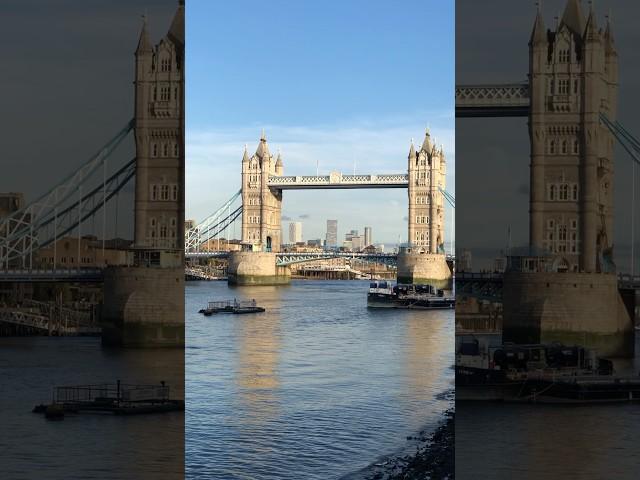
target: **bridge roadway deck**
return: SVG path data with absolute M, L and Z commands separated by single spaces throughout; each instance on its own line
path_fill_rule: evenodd
M 57 269 L 53 270 L 37 269 L 32 270 L 26 269 L 17 269 L 15 270 L 0 270 L 0 283 L 17 283 L 40 282 L 71 282 L 98 283 L 103 281 L 103 271 L 100 269 Z
M 458 295 L 465 295 L 490 300 L 499 301 L 502 297 L 503 277 L 503 273 L 461 272 L 458 272 L 455 277 L 456 291 Z M 618 273 L 618 290 L 631 290 L 640 291 L 640 275 L 633 276 L 628 274 Z

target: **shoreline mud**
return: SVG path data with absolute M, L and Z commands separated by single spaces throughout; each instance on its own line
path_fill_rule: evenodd
M 344 480 L 453 480 L 455 476 L 455 415 L 454 392 L 450 391 L 440 395 L 450 401 L 450 407 L 443 411 L 442 417 L 435 429 L 425 428 L 415 435 L 406 437 L 407 443 L 403 449 L 393 454 L 385 456 L 361 470 L 341 478 Z

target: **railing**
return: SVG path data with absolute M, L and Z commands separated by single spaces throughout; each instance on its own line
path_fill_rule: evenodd
M 159 385 L 139 385 L 123 384 L 119 382 L 115 384 L 103 384 L 55 387 L 54 392 L 54 403 L 63 404 L 76 404 L 92 402 L 97 400 L 119 402 L 136 402 L 165 401 L 169 400 L 170 394 L 170 389 L 163 382 Z
M 302 188 L 309 187 L 326 188 L 355 187 L 359 186 L 366 187 L 386 186 L 399 187 L 404 187 L 408 186 L 408 174 L 354 175 L 344 175 L 338 172 L 334 172 L 329 175 L 323 176 L 270 176 L 268 182 L 269 187 L 292 188 Z

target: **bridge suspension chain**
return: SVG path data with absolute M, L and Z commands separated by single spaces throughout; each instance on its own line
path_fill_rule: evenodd
M 107 162 L 111 155 L 133 129 L 134 123 L 133 118 L 94 155 L 72 173 L 48 191 L 29 204 L 8 216 L 0 220 L 0 268 L 9 268 L 9 262 L 18 259 L 22 259 L 22 267 L 26 268 L 26 257 L 30 257 L 29 267 L 32 267 L 32 258 L 33 250 L 53 241 L 60 235 L 66 234 L 105 205 L 107 198 L 107 183 L 110 187 L 109 198 L 122 188 L 135 172 L 134 161 L 130 161 L 107 180 L 106 174 Z M 82 188 L 102 166 L 103 171 L 102 186 L 91 190 L 88 195 L 82 196 Z M 96 201 L 90 202 L 89 215 L 82 216 L 82 203 L 97 196 L 102 191 L 102 204 L 98 206 Z M 53 227 L 54 237 L 41 239 L 44 229 Z M 79 211 L 75 221 L 70 220 L 73 216 L 70 212 L 75 208 Z M 77 200 L 73 201 L 73 197 L 79 192 Z
M 231 206 L 241 195 L 242 190 L 238 190 L 234 195 L 212 214 L 199 224 L 193 228 L 185 231 L 185 251 L 189 252 L 198 250 L 202 244 L 207 242 L 211 239 L 217 237 L 222 231 L 233 223 L 242 214 L 242 204 L 231 212 Z
M 451 207 L 455 209 L 455 197 L 441 187 L 438 187 L 439 190 L 450 205 Z

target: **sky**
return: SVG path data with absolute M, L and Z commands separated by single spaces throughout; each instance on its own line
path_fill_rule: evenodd
M 178 5 L 178 0 L 131 0 L 126 2 L 59 0 L 55 2 L 40 0 L 6 0 L 0 8 L 0 57 L 4 60 L 0 84 L 3 94 L 0 128 L 3 133 L 0 184 L 0 192 L 24 192 L 27 204 L 48 191 L 86 162 L 133 117 L 135 52 L 142 23 L 142 15 L 147 14 L 150 39 L 155 43 L 167 32 Z M 133 237 L 133 180 L 119 196 L 118 225 L 108 221 L 107 236 Z M 110 172 L 125 164 L 134 155 L 133 134 L 109 158 Z M 90 221 L 83 224 L 82 233 L 101 234 L 101 223 L 95 231 Z M 113 201 L 107 207 L 110 220 L 116 217 Z
M 529 173 L 529 139 L 526 118 L 469 119 L 461 118 L 456 121 L 457 167 L 457 206 L 456 229 L 459 247 L 473 250 L 473 268 L 487 268 L 494 257 L 507 246 L 509 228 L 511 235 L 511 247 L 528 245 Z M 491 11 L 475 0 L 457 0 L 456 5 L 456 84 L 509 83 L 526 81 L 529 67 L 528 43 L 536 13 L 535 2 L 514 2 L 510 0 L 493 0 Z M 638 2 L 602 0 L 593 3 L 599 27 L 604 27 L 606 14 L 611 13 L 614 36 L 619 58 L 618 120 L 637 137 L 640 133 L 640 122 L 636 114 L 640 101 L 636 86 L 640 80 L 640 52 L 637 47 L 640 36 L 637 28 L 640 6 Z M 637 210 L 631 209 L 632 161 L 620 146 L 616 145 L 614 156 L 615 173 L 614 184 L 614 258 L 621 272 L 631 271 L 631 214 L 636 217 L 634 270 L 636 274 L 640 272 L 640 245 L 637 230 L 640 223 Z M 546 28 L 555 26 L 554 16 L 561 17 L 566 0 L 546 0 L 542 5 L 542 13 Z M 586 15 L 590 4 L 582 0 L 582 11 Z M 640 168 L 636 168 L 635 184 L 637 191 Z
M 240 188 L 240 170 L 244 144 L 254 153 L 263 127 L 272 152 L 281 149 L 285 175 L 312 175 L 340 171 L 344 173 L 406 173 L 410 140 L 421 143 L 427 126 L 446 152 L 448 173 L 447 190 L 455 195 L 454 78 L 454 1 L 416 0 L 399 3 L 377 0 L 306 2 L 277 0 L 273 1 L 215 2 L 191 0 L 187 3 L 186 75 L 186 217 L 202 222 Z M 371 190 L 284 191 L 283 226 L 288 231 L 288 221 L 301 221 L 304 239 L 325 238 L 326 219 L 337 219 L 339 240 L 350 230 L 372 226 L 374 243 L 406 242 L 407 193 L 405 189 Z M 448 210 L 447 225 L 451 225 L 452 215 Z M 453 228 L 448 227 L 445 233 L 449 238 Z

